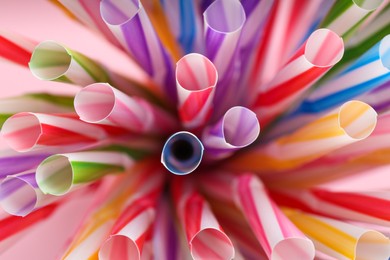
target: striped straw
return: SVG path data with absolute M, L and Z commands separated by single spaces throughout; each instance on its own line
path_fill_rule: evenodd
M 30 59 L 31 55 L 36 43 L 33 41 L 19 35 L 6 32 L 0 31 L 0 61 L 2 58 L 4 59 L 26 67 L 27 67 Z
M 38 166 L 41 161 L 42 161 L 50 155 L 49 153 L 23 153 L 23 154 L 12 151 L 0 151 L 0 180 L 2 180 L 9 175 L 13 175 L 19 173 L 32 169 Z
M 280 122 L 273 131 L 273 135 L 279 135 L 291 131 L 298 126 L 304 125 L 337 106 L 343 103 L 378 87 L 390 79 L 390 34 L 384 38 L 359 59 L 331 79 L 327 81 L 311 92 L 298 107 L 289 113 L 287 117 Z
M 254 108 L 260 119 L 260 122 L 263 127 L 282 113 L 293 104 L 320 78 L 335 64 L 342 58 L 344 49 L 343 40 L 335 33 L 327 29 L 320 29 L 313 32 L 308 39 L 303 45 L 283 67 L 270 82 L 262 86 L 254 103 Z
M 269 259 L 313 259 L 315 254 L 314 246 L 311 241 L 302 234 L 287 218 L 270 198 L 264 186 L 258 178 L 250 174 L 246 174 L 236 178 L 233 183 L 234 189 L 233 193 L 237 204 L 241 209 L 250 225 L 258 240 L 262 246 Z
M 137 260 L 141 259 L 141 255 L 143 252 L 143 247 L 146 239 L 150 236 L 153 223 L 154 223 L 156 214 L 154 206 L 155 202 L 148 198 L 143 197 L 135 200 L 125 209 L 123 214 L 118 218 L 111 232 L 111 236 L 104 242 L 99 251 L 99 259 L 105 260 L 114 259 L 120 259 Z
M 273 190 L 272 195 L 279 205 L 296 208 L 310 213 L 314 213 L 339 219 L 366 222 L 385 226 L 389 226 L 390 222 L 390 216 L 389 211 L 390 201 L 388 198 L 387 191 L 376 191 L 372 192 L 366 191 L 351 191 L 351 192 L 327 190 L 323 188 L 313 188 L 311 189 L 295 189 Z
M 206 124 L 211 115 L 213 106 L 212 103 L 214 97 L 215 89 L 218 79 L 218 75 L 217 70 L 211 61 L 202 55 L 200 54 L 193 53 L 185 56 L 178 61 L 176 69 L 176 81 L 178 97 L 178 110 L 183 125 L 187 128 L 195 128 Z
M 18 242 L 27 234 L 41 222 L 50 218 L 57 208 L 58 204 L 52 204 L 30 214 L 22 218 L 18 216 L 9 216 L 5 215 L 4 217 L 0 216 L 0 223 L 1 227 L 0 238 L 0 252 L 3 252 L 8 249 L 14 244 Z
M 70 12 L 78 21 L 97 32 L 101 34 L 112 43 L 116 46 L 120 47 L 118 40 L 114 36 L 102 19 L 100 12 L 100 1 L 77 0 L 55 0 L 60 2 L 66 11 Z
M 171 59 L 159 39 L 140 1 L 138 0 L 102 0 L 100 6 L 101 16 L 110 29 L 121 44 L 132 56 L 140 65 L 154 80 L 160 87 L 162 91 L 169 98 L 174 101 L 176 100 L 176 93 L 174 84 L 173 65 Z
M 202 136 L 202 143 L 204 144 L 206 152 L 206 158 L 220 159 L 225 158 L 231 155 L 236 151 L 249 145 L 256 140 L 260 132 L 260 126 L 255 113 L 245 107 L 237 106 L 229 109 L 219 121 L 213 125 L 206 128 L 205 129 Z
M 388 97 L 390 93 L 390 80 L 389 80 L 378 87 L 356 98 L 359 100 L 369 104 L 370 105 L 380 114 L 384 113 L 389 110 L 390 106 L 390 101 L 385 97 Z
M 83 87 L 90 84 L 98 82 L 107 82 L 129 95 L 139 95 L 150 99 L 155 98 L 151 92 L 153 91 L 150 86 L 145 86 L 130 79 L 124 77 L 111 71 L 98 62 L 78 52 L 72 50 L 54 41 L 44 41 L 37 45 L 31 57 L 29 64 L 30 69 L 34 76 L 42 80 L 55 81 L 75 84 Z
M 106 83 L 96 83 L 87 86 L 79 91 L 74 100 L 74 107 L 81 120 L 90 123 L 112 125 L 122 127 L 136 133 L 163 133 L 174 131 L 176 123 L 173 117 L 161 109 L 154 106 L 148 102 L 138 97 L 130 97 L 124 93 L 114 88 Z M 158 127 L 163 125 L 164 128 Z
M 287 135 L 245 154 L 239 156 L 228 162 L 230 169 L 247 170 L 258 172 L 267 171 L 278 171 L 296 168 L 300 166 L 316 159 L 335 150 L 368 137 L 375 128 L 377 115 L 375 111 L 368 105 L 359 101 L 350 101 L 330 113 L 288 135 Z
M 202 160 L 204 147 L 200 140 L 193 134 L 185 131 L 181 131 L 171 135 L 165 143 L 161 155 L 161 162 L 167 170 L 176 175 L 185 175 L 190 173 L 194 171 L 200 164 Z
M 165 15 L 172 33 L 179 44 L 185 53 L 198 52 L 202 53 L 203 46 L 202 37 L 201 22 L 198 16 L 196 4 L 192 1 L 172 0 L 165 0 L 160 2 L 163 6 Z
M 103 177 L 104 175 L 122 173 L 128 170 L 133 164 L 133 160 L 129 158 L 127 154 L 121 152 L 107 151 L 88 151 L 83 152 L 52 155 L 43 161 L 38 167 L 36 171 L 36 180 L 43 193 L 59 196 L 63 195 L 69 192 L 79 185 L 84 185 Z
M 234 248 L 232 243 L 224 232 L 213 214 L 209 205 L 205 200 L 188 182 L 184 182 L 182 178 L 176 178 L 172 187 L 172 195 L 175 202 L 178 217 L 186 235 L 190 250 L 193 259 L 230 259 L 234 258 Z
M 6 143 L 13 149 L 19 152 L 25 152 L 33 150 L 47 149 L 52 148 L 65 150 L 71 148 L 81 148 L 98 142 L 108 137 L 108 133 L 101 126 L 93 125 L 78 120 L 74 114 L 60 115 L 54 115 L 38 113 L 31 113 L 23 112 L 14 115 L 8 119 L 3 125 L 1 132 Z
M 39 188 L 35 180 L 35 170 L 31 170 L 15 175 L 6 177 L 0 184 L 0 205 L 7 213 L 18 216 L 25 216 L 33 211 L 42 207 L 54 201 L 52 197 L 48 195 L 44 195 Z
M 327 15 L 322 22 L 319 27 L 324 27 L 329 29 L 346 39 L 352 35 L 359 27 L 363 22 L 372 13 L 382 4 L 383 0 L 373 0 L 369 1 L 363 0 L 349 0 L 347 1 L 336 1 Z
M 69 96 L 54 95 L 45 93 L 36 93 L 32 94 L 28 94 L 20 96 L 0 99 L 0 128 L 5 121 L 14 114 L 21 112 L 27 111 L 41 113 L 49 111 L 52 113 L 61 113 L 72 112 L 74 111 L 73 104 L 73 97 Z
M 315 215 L 303 213 L 298 211 L 286 210 L 285 212 L 291 221 L 309 237 L 310 237 L 318 250 L 339 260 L 364 259 L 380 259 L 387 260 L 390 254 L 390 240 L 385 236 L 377 231 L 365 229 L 336 220 Z
M 131 202 L 136 198 L 142 197 L 142 194 L 157 194 L 161 190 L 164 176 L 161 172 L 160 168 L 157 168 L 155 164 L 147 161 L 136 165 L 133 169 L 131 175 L 124 175 L 113 184 L 107 192 L 107 196 L 101 198 L 90 213 L 84 219 L 81 226 L 78 230 L 76 234 L 74 234 L 72 242 L 66 252 L 61 259 L 73 260 L 97 258 L 100 247 L 110 235 L 115 222 L 120 216 Z

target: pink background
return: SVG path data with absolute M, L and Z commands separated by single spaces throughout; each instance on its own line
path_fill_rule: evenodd
M 89 31 L 77 23 L 68 19 L 64 14 L 46 0 L 0 0 L 0 31 L 6 31 L 19 33 L 37 41 L 48 40 L 55 40 L 98 60 L 104 63 L 111 68 L 128 75 L 139 75 L 139 71 L 129 59 L 120 51 L 113 48 L 97 34 Z M 6 251 L 0 254 L 0 259 L 8 259 L 12 260 L 29 259 L 51 260 L 55 259 L 78 224 L 83 213 L 91 201 L 89 196 L 67 204 L 49 220 L 44 223 Z M 57 93 L 75 93 L 79 88 L 71 85 L 58 83 L 40 81 L 32 76 L 28 69 L 10 63 L 0 59 L 0 98 L 21 94 L 27 92 L 34 92 L 41 91 Z M 3 142 L 0 137 L 0 148 Z

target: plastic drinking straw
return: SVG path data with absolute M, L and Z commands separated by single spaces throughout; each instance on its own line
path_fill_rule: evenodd
M 0 217 L 1 232 L 0 233 L 0 251 L 4 252 L 3 251 L 9 248 L 16 243 L 28 233 L 42 221 L 47 219 L 56 211 L 58 204 L 52 204 L 43 208 L 38 211 L 33 212 L 27 216 L 23 218 L 16 216 L 6 216 Z
M 305 92 L 334 65 L 342 58 L 344 49 L 343 40 L 335 33 L 327 29 L 320 29 L 313 32 L 304 44 L 280 70 L 271 81 L 260 88 L 255 101 L 253 105 L 256 112 L 260 119 L 260 123 L 264 128 L 271 121 L 281 114 L 293 104 L 300 99 Z
M 331 79 L 327 81 L 318 88 L 314 89 L 302 102 L 298 107 L 289 112 L 287 116 L 272 130 L 272 136 L 277 136 L 295 129 L 299 126 L 304 125 L 344 102 L 350 100 L 378 87 L 390 79 L 390 35 L 388 35 L 352 64 L 336 75 Z
M 332 7 L 329 12 L 323 20 L 319 27 L 323 28 L 327 28 L 333 31 L 345 39 L 349 38 L 369 16 L 377 8 L 382 4 L 383 0 L 375 0 L 371 1 L 359 0 L 350 0 L 346 1 L 336 1 Z
M 153 79 L 159 86 L 164 94 L 173 101 L 176 101 L 176 93 L 174 83 L 173 65 L 171 58 L 160 41 L 140 1 L 138 0 L 103 0 L 100 4 L 101 15 L 103 19 L 118 40 L 125 49 L 134 59 Z
M 296 189 L 272 190 L 272 196 L 279 205 L 289 207 L 293 207 L 306 212 L 318 214 L 338 219 L 366 222 L 380 225 L 389 226 L 390 222 L 389 206 L 390 202 L 385 192 L 380 191 L 370 192 L 346 192 L 328 191 L 324 189 L 316 188 L 310 189 Z
M 386 113 L 389 110 L 390 106 L 390 102 L 385 98 L 389 95 L 390 89 L 390 81 L 387 81 L 378 87 L 356 98 L 359 100 L 369 104 L 378 112 L 378 114 Z
M 100 12 L 100 1 L 77 0 L 76 1 L 72 0 L 56 0 L 60 3 L 59 7 L 65 11 L 69 12 L 76 20 L 88 27 L 101 34 L 108 40 L 117 47 L 121 47 L 118 41 L 114 36 L 102 19 Z M 57 1 L 51 1 L 54 3 Z
M 155 101 L 156 97 L 153 88 L 147 84 L 140 83 L 113 72 L 106 68 L 98 62 L 78 52 L 72 50 L 54 41 L 43 41 L 36 46 L 32 54 L 29 64 L 30 69 L 34 76 L 42 80 L 55 81 L 75 84 L 83 87 L 90 84 L 98 82 L 107 82 L 129 95 L 138 95 Z
M 218 75 L 217 70 L 211 61 L 201 54 L 192 53 L 185 56 L 178 61 L 176 68 L 176 81 L 178 97 L 178 113 L 185 128 L 195 128 L 200 127 L 206 124 L 212 113 L 213 104 L 212 103 L 214 97 L 216 85 L 218 80 Z
M 174 131 L 177 125 L 174 118 L 166 112 L 141 98 L 135 97 L 130 97 L 106 83 L 95 83 L 85 87 L 79 91 L 74 100 L 74 107 L 81 120 L 90 123 L 112 125 L 122 127 L 136 133 L 159 133 L 161 134 Z
M 329 255 L 341 260 L 360 259 L 387 259 L 390 254 L 390 240 L 382 234 L 376 231 L 361 228 L 348 224 L 344 222 L 328 218 L 292 210 L 286 210 L 285 212 L 291 221 L 309 237 L 310 237 L 318 250 Z
M 289 258 L 298 259 L 313 259 L 315 252 L 314 246 L 312 242 L 302 234 L 302 232 L 293 225 L 270 198 L 261 181 L 253 175 L 249 174 L 245 174 L 234 179 L 233 184 L 233 193 L 237 205 L 242 211 L 253 231 L 268 257 L 274 259 L 285 259 Z
M 33 211 L 47 205 L 51 203 L 56 199 L 49 195 L 44 195 L 39 188 L 35 180 L 35 170 L 30 170 L 25 172 L 7 177 L 1 182 L 0 187 L 0 205 L 7 213 L 18 216 L 25 216 L 29 214 Z
M 35 93 L 33 94 L 27 94 L 19 96 L 1 99 L 0 100 L 0 128 L 5 121 L 14 114 L 21 112 L 27 111 L 41 113 L 49 111 L 52 113 L 61 113 L 72 112 L 74 111 L 73 104 L 73 97 L 67 96 L 47 94 L 48 93 Z
M 53 155 L 44 160 L 38 167 L 36 171 L 36 180 L 39 187 L 43 193 L 59 196 L 63 195 L 69 192 L 79 185 L 84 185 L 101 178 L 108 174 L 116 174 L 126 172 L 134 163 L 132 159 L 126 154 L 122 152 L 108 151 L 87 151 L 82 152 Z
M 88 145 L 95 144 L 100 141 L 106 140 L 110 133 L 105 129 L 98 125 L 92 125 L 78 120 L 76 114 L 56 115 L 22 112 L 14 115 L 6 120 L 2 128 L 1 132 L 6 143 L 13 149 L 19 152 L 25 152 L 33 150 L 39 150 L 44 149 L 47 151 L 53 148 L 64 150 L 71 148 L 75 149 L 78 147 L 79 149 Z M 119 129 L 116 134 L 121 134 Z
M 225 112 L 231 106 L 237 104 L 239 96 L 236 93 L 237 85 L 234 83 L 238 76 L 238 72 L 237 68 L 240 66 L 238 58 L 239 42 L 240 37 L 246 18 L 244 9 L 239 0 L 217 0 L 210 4 L 203 14 L 204 18 L 204 22 L 205 52 L 207 57 L 212 61 L 216 68 L 218 73 L 218 86 L 215 91 L 214 105 L 217 118 Z
M 112 230 L 109 238 L 104 242 L 99 251 L 99 259 L 141 259 L 141 254 L 143 254 L 143 248 L 146 241 L 150 237 L 156 213 L 155 208 L 155 195 L 154 198 L 144 197 L 138 198 L 132 201 L 132 203 L 128 206 L 117 220 Z
M 35 42 L 20 35 L 2 31 L 0 31 L 0 60 L 3 59 L 13 62 L 22 66 L 27 66 L 36 43 Z
M 158 0 L 153 0 L 151 1 L 145 1 L 143 2 L 145 10 L 148 15 L 154 29 L 163 46 L 175 61 L 179 60 L 182 55 L 181 49 L 173 34 L 169 24 L 167 15 L 164 11 L 162 2 Z
M 229 169 L 248 170 L 257 172 L 268 171 L 279 171 L 296 168 L 345 146 L 364 139 L 371 134 L 375 127 L 377 119 L 377 113 L 368 105 L 359 101 L 349 101 L 339 108 L 290 134 L 277 139 L 263 146 L 241 155 L 228 162 Z
M 206 158 L 220 159 L 225 158 L 233 154 L 233 152 L 249 145 L 256 140 L 260 132 L 260 125 L 255 113 L 245 107 L 237 106 L 229 109 L 219 121 L 213 125 L 206 127 L 202 135 L 202 142 L 205 147 Z
M 97 258 L 99 249 L 110 234 L 115 223 L 119 216 L 123 213 L 125 208 L 138 196 L 145 194 L 149 194 L 161 190 L 164 176 L 156 165 L 148 161 L 136 164 L 130 175 L 124 175 L 108 189 L 106 196 L 100 198 L 90 213 L 83 220 L 82 225 L 74 236 L 71 244 L 62 258 L 68 260 L 73 259 L 75 260 L 93 258 Z
M 234 248 L 232 243 L 224 232 L 213 214 L 209 205 L 203 197 L 197 192 L 193 186 L 182 178 L 175 178 L 172 187 L 172 194 L 174 202 L 176 206 L 177 214 L 179 220 L 186 235 L 190 250 L 193 259 L 230 259 L 234 258 Z
M 202 53 L 203 46 L 202 37 L 201 22 L 198 15 L 199 10 L 196 5 L 193 1 L 173 0 L 165 0 L 161 2 L 165 15 L 171 31 L 176 40 L 180 45 L 182 50 L 186 54 L 193 52 L 197 52 Z
M 176 175 L 185 175 L 190 173 L 194 171 L 200 164 L 202 160 L 204 147 L 200 140 L 193 134 L 185 131 L 181 131 L 171 135 L 165 143 L 161 155 L 161 162 L 167 170 Z
M 181 249 L 178 235 L 176 229 L 175 225 L 174 220 L 171 216 L 172 212 L 171 206 L 168 202 L 168 198 L 164 195 L 157 206 L 155 222 L 153 227 L 152 242 L 153 250 L 157 256 L 157 253 L 160 260 L 179 260 L 185 258 Z

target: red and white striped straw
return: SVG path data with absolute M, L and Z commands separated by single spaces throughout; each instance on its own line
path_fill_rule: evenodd
M 27 67 L 33 50 L 34 50 L 36 43 L 33 41 L 16 34 L 12 34 L 7 32 L 0 31 L 0 60 L 3 59 L 10 61 L 23 66 Z
M 183 124 L 186 128 L 195 128 L 204 125 L 210 117 L 212 113 L 212 103 L 218 78 L 217 70 L 211 61 L 203 55 L 195 53 L 191 53 L 183 57 L 177 62 L 176 71 L 176 81 L 178 96 L 178 109 L 181 120 Z
M 162 133 L 159 131 L 171 132 L 175 129 L 176 125 L 174 118 L 166 112 L 161 109 L 156 107 L 147 101 L 137 97 L 131 97 L 106 83 L 96 83 L 87 86 L 79 91 L 75 98 L 74 103 L 75 109 L 81 120 L 91 123 L 98 124 L 104 124 L 122 127 L 127 129 L 135 133 Z M 158 127 L 163 125 L 164 128 Z
M 179 219 L 186 234 L 191 254 L 194 259 L 230 259 L 234 258 L 234 248 L 232 243 L 222 229 L 211 210 L 210 206 L 200 194 L 187 182 L 186 182 L 181 178 L 176 178 L 172 187 L 172 191 L 177 210 L 177 214 Z
M 88 124 L 79 120 L 75 114 L 57 115 L 52 115 L 48 114 L 23 112 L 14 115 L 5 122 L 2 128 L 1 132 L 6 143 L 13 149 L 20 152 L 24 152 L 32 150 L 42 149 L 57 148 L 61 150 L 81 148 L 101 141 L 108 137 L 108 133 L 101 126 Z
M 293 104 L 320 78 L 334 65 L 342 58 L 344 51 L 344 47 L 343 40 L 335 33 L 327 29 L 320 29 L 313 32 L 308 39 L 303 45 L 283 67 L 279 71 L 270 82 L 260 87 L 257 98 L 254 103 L 254 110 L 260 118 L 260 124 L 264 127 Z

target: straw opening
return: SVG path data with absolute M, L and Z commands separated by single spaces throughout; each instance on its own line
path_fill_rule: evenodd
M 257 118 L 256 114 L 250 110 L 244 107 L 234 107 L 229 109 L 224 116 L 223 129 L 223 134 L 226 142 L 231 145 L 238 147 L 242 147 L 246 146 L 250 144 L 256 140 L 260 132 L 260 125 Z
M 0 184 L 0 204 L 3 209 L 8 213 L 12 215 L 19 216 L 25 216 L 34 210 L 36 206 L 37 202 L 37 195 L 34 188 L 26 181 L 17 177 L 9 176 Z
M 381 62 L 385 68 L 386 67 L 389 71 L 390 69 L 390 35 L 388 35 L 382 39 L 380 43 L 379 50 L 380 58 Z
M 373 108 L 367 104 L 363 102 L 357 101 L 349 101 L 341 106 L 339 113 L 339 125 L 345 132 L 348 136 L 354 139 L 363 139 L 369 136 L 375 128 L 377 120 L 377 114 Z
M 194 259 L 233 259 L 235 254 L 233 245 L 227 235 L 220 231 L 216 229 L 212 228 L 206 228 L 197 233 L 190 242 L 191 246 L 191 254 Z M 218 255 L 218 258 L 215 256 Z
M 140 259 L 140 252 L 138 247 L 135 242 L 131 239 L 125 236 L 121 235 L 114 235 L 109 238 L 102 246 L 99 252 L 99 259 L 105 260 L 114 259 L 127 259 L 131 260 Z
M 341 37 L 332 31 L 328 29 L 320 29 L 313 32 L 308 39 L 305 46 L 305 50 L 304 54 L 306 58 L 309 62 L 315 66 L 320 67 L 328 67 L 333 65 L 340 61 L 343 56 L 344 52 L 344 43 Z
M 71 55 L 68 52 L 64 47 L 57 43 L 52 41 L 46 41 L 41 43 L 37 46 L 32 54 L 29 64 L 29 67 L 33 75 L 42 80 L 54 80 L 66 74 L 70 66 L 72 59 Z
M 161 162 L 171 173 L 179 175 L 183 175 L 188 174 L 195 170 L 199 165 L 202 159 L 204 147 L 200 140 L 194 135 L 192 133 L 183 131 L 176 133 L 169 138 L 166 142 L 164 146 L 162 151 Z
M 390 254 L 390 243 L 389 239 L 380 233 L 375 231 L 367 231 L 359 238 L 356 247 L 356 255 L 357 259 L 387 259 Z
M 217 0 L 208 7 L 204 13 L 204 17 L 206 22 L 213 30 L 218 31 L 224 33 L 229 33 L 237 31 L 242 28 L 245 22 L 246 18 L 245 12 L 240 2 L 236 0 Z
M 101 83 L 96 83 L 88 86 L 79 91 L 74 100 L 74 105 L 76 112 L 79 116 L 81 120 L 92 123 L 96 123 L 105 119 L 111 114 L 115 106 L 115 95 L 112 89 L 109 85 Z
M 314 245 L 311 240 L 300 238 L 287 238 L 277 243 L 274 248 L 272 253 L 271 260 L 297 259 L 306 260 L 314 259 L 315 254 L 315 250 Z
M 36 180 L 40 189 L 45 193 L 54 195 L 58 196 L 66 194 L 72 186 L 73 180 L 73 169 L 71 164 L 69 160 L 66 156 L 60 155 L 53 155 L 44 160 L 38 167 L 36 171 Z
M 353 0 L 354 4 L 363 9 L 368 10 L 366 11 L 374 10 L 380 6 L 382 4 L 383 0 Z
M 5 141 L 11 148 L 19 152 L 24 152 L 28 151 L 34 147 L 37 143 L 42 133 L 42 128 L 39 120 L 34 114 L 23 112 L 24 113 L 19 113 L 7 119 L 3 125 L 1 131 Z
M 107 23 L 111 25 L 120 25 L 125 23 L 132 19 L 138 12 L 140 4 L 138 0 L 126 0 L 128 1 L 120 0 L 102 0 L 100 4 L 100 12 L 103 20 Z
M 183 88 L 191 91 L 202 90 L 217 84 L 218 76 L 217 70 L 212 62 L 207 58 L 201 54 L 191 53 L 181 58 L 177 63 L 176 74 L 176 78 L 179 85 Z

